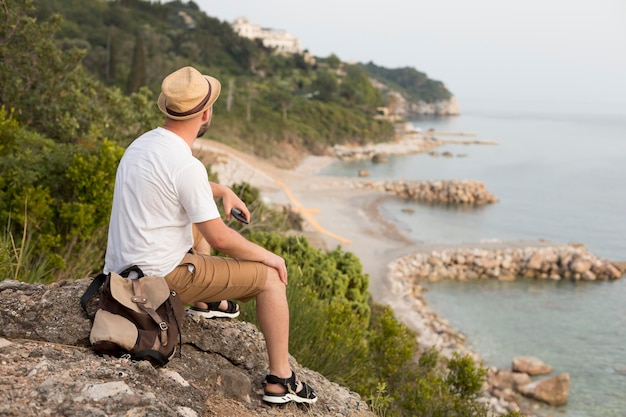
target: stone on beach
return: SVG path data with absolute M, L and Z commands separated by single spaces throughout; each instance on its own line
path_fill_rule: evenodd
M 552 366 L 546 364 L 538 358 L 531 356 L 515 357 L 512 362 L 512 370 L 515 372 L 520 372 L 525 373 L 532 376 L 537 375 L 544 375 L 549 374 L 553 370 Z
M 489 371 L 487 377 L 489 382 L 494 388 L 504 389 L 517 390 L 519 386 L 526 385 L 532 382 L 529 374 L 521 372 L 517 372 L 504 369 L 497 369 L 494 371 Z
M 570 383 L 570 377 L 568 373 L 562 373 L 552 377 L 539 380 L 530 383 L 519 387 L 518 390 L 523 394 L 531 398 L 542 401 L 553 406 L 557 406 L 565 404 L 568 398 Z

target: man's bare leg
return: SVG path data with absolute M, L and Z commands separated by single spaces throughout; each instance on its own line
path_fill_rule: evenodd
M 292 371 L 289 362 L 289 310 L 286 295 L 286 287 L 279 279 L 276 270 L 269 268 L 265 289 L 256 297 L 256 305 L 257 321 L 265 338 L 269 361 L 269 373 L 278 377 L 287 379 L 291 377 Z M 285 387 L 280 384 L 266 383 L 265 391 L 272 394 L 285 394 Z M 300 383 L 295 392 L 300 392 L 304 387 Z M 296 377 L 297 382 L 300 379 Z
M 289 353 L 288 349 L 289 335 L 289 312 L 286 294 L 286 286 L 281 282 L 275 269 L 269 268 L 265 287 L 263 291 L 256 296 L 256 307 L 257 321 L 265 338 L 269 361 L 269 369 L 270 373 L 280 378 L 289 378 L 291 375 L 291 370 L 288 359 Z M 266 390 L 271 393 L 280 394 L 284 392 L 284 387 L 278 384 L 268 384 L 266 386 Z

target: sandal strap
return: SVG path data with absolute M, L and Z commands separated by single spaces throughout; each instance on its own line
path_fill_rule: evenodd
M 222 310 L 219 308 L 221 301 L 213 302 L 206 302 L 207 306 L 208 306 L 207 310 L 219 311 L 227 313 L 234 313 L 238 311 L 237 308 L 237 304 L 234 302 L 230 300 L 226 300 L 227 302 L 227 308 L 226 310 Z
M 291 390 L 291 391 L 295 392 L 297 385 L 295 373 L 292 371 L 291 377 L 287 378 L 281 378 L 271 374 L 268 374 L 265 379 L 267 383 L 277 384 L 281 385 L 287 389 L 287 391 Z
M 301 391 L 296 393 L 299 397 L 304 398 L 311 399 L 316 397 L 316 394 L 312 387 L 311 387 L 304 382 L 300 382 L 301 386 L 303 387 Z
M 316 397 L 315 392 L 312 387 L 301 381 L 297 383 L 295 374 L 292 370 L 292 375 L 288 378 L 280 378 L 274 375 L 270 374 L 266 376 L 265 381 L 266 383 L 279 384 L 286 388 L 287 393 L 291 392 L 299 397 L 304 398 L 311 399 Z M 298 392 L 296 392 L 298 385 L 302 385 L 302 389 Z

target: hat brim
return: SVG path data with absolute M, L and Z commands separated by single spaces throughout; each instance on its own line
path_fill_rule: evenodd
M 202 75 L 209 83 L 211 87 L 211 91 L 209 99 L 203 108 L 195 113 L 183 116 L 175 116 L 171 114 L 167 111 L 166 104 L 166 99 L 163 93 L 161 92 L 158 98 L 157 103 L 159 110 L 169 118 L 175 120 L 187 120 L 195 117 L 206 110 L 213 105 L 218 98 L 220 94 L 221 90 L 221 84 L 216 78 L 206 75 Z

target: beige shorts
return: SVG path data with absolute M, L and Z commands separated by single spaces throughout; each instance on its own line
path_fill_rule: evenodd
M 184 304 L 190 304 L 196 302 L 213 302 L 225 299 L 234 299 L 246 302 L 256 297 L 264 288 L 267 277 L 267 266 L 259 262 L 235 260 L 235 259 L 201 254 L 187 253 L 179 265 L 165 277 L 171 289 L 177 292 Z

